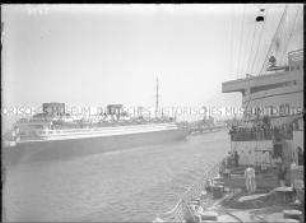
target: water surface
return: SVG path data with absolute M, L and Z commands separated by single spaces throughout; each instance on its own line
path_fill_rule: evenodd
M 3 196 L 5 216 L 7 221 L 82 221 L 88 222 L 92 221 L 133 222 L 151 222 L 157 214 L 169 210 L 176 202 L 187 186 L 193 184 L 203 175 L 203 171 L 220 159 L 230 148 L 229 137 L 225 131 L 190 137 L 188 140 L 159 145 L 145 146 L 130 149 L 76 157 L 72 159 L 59 159 L 46 162 L 37 162 L 26 161 L 7 170 L 3 191 Z

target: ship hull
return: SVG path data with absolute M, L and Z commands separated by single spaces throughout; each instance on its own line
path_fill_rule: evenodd
M 5 162 L 8 165 L 14 165 L 23 162 L 29 162 L 61 160 L 69 159 L 81 156 L 106 152 L 124 150 L 137 147 L 169 143 L 175 141 L 183 140 L 187 135 L 185 131 L 178 129 L 173 129 L 167 130 L 122 135 L 106 136 L 88 138 L 80 138 L 60 140 L 32 141 L 20 143 L 12 147 L 3 147 Z

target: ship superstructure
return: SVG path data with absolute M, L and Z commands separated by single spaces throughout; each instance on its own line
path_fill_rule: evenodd
M 303 46 L 293 46 L 291 42 L 294 31 L 298 30 L 302 35 L 298 38 L 302 40 L 303 32 L 297 27 L 298 21 L 302 22 L 302 16 L 297 16 L 304 11 L 301 5 L 284 5 L 284 9 L 264 60 L 257 72 L 246 72 L 245 77 L 222 83 L 222 93 L 242 93 L 242 107 L 243 115 L 241 120 L 233 119 L 230 128 L 231 151 L 213 168 L 207 173 L 205 168 L 203 179 L 186 191 L 174 208 L 158 216 L 153 222 L 246 222 L 250 221 L 267 222 L 287 222 L 293 219 L 283 214 L 285 219 L 275 219 L 276 215 L 269 221 L 264 218 L 270 214 L 264 216 L 253 210 L 259 210 L 268 203 L 268 199 L 258 200 L 264 194 L 255 194 L 262 189 L 268 189 L 268 195 L 275 199 L 273 205 L 278 205 L 278 201 L 275 197 L 281 197 L 279 191 L 286 192 L 295 189 L 298 197 L 304 206 L 303 197 L 304 199 L 303 163 L 300 159 L 304 149 L 303 140 L 304 131 L 303 126 L 303 95 L 304 91 L 303 80 L 304 76 L 303 69 Z M 245 170 L 250 166 L 254 167 L 256 174 L 257 191 L 246 194 L 242 188 L 245 187 Z M 290 179 L 286 178 L 284 187 L 273 189 L 279 185 L 278 178 L 274 177 L 275 167 L 282 163 L 290 173 Z M 261 8 L 258 16 L 253 20 L 255 27 L 260 27 L 263 35 L 263 28 L 266 18 L 266 8 Z M 254 201 L 257 206 L 247 207 L 242 198 L 249 201 Z M 252 69 L 255 62 L 243 65 Z M 282 208 L 290 202 L 283 199 Z M 251 49 L 255 49 L 252 43 L 257 41 L 251 40 Z M 256 59 L 258 48 L 252 58 Z M 237 162 L 233 162 L 235 157 L 238 157 Z M 300 217 L 303 212 L 299 212 Z M 212 194 L 213 199 L 209 198 Z
M 292 49 L 288 49 L 294 27 L 288 26 L 290 19 L 288 15 L 289 6 L 285 6 L 284 10 L 277 29 L 272 41 L 262 68 L 257 74 L 251 75 L 247 74 L 245 78 L 224 82 L 222 85 L 222 93 L 240 92 L 242 95 L 242 103 L 243 117 L 238 124 L 233 125 L 230 132 L 232 144 L 232 149 L 238 151 L 240 158 L 240 164 L 247 165 L 251 164 L 265 168 L 270 165 L 273 165 L 273 159 L 279 156 L 289 165 L 292 161 L 297 162 L 298 150 L 303 148 L 303 105 L 304 101 L 303 96 L 304 90 L 303 81 L 304 75 L 303 68 L 304 70 L 303 46 L 296 46 Z M 291 29 L 288 35 L 285 35 L 284 28 Z M 296 9 L 292 5 L 291 10 Z
M 270 117 L 272 122 L 279 122 L 284 119 L 288 119 L 290 115 L 293 117 L 302 112 L 303 104 L 303 53 L 303 49 L 288 53 L 289 64 L 281 70 L 275 71 L 274 73 L 257 76 L 251 76 L 241 79 L 225 82 L 222 85 L 222 92 L 225 93 L 240 92 L 242 95 L 242 107 L 245 113 L 244 118 L 243 116 L 245 122 L 253 121 L 266 115 Z

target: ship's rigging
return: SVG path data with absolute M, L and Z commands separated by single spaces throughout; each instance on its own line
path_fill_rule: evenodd
M 265 5 L 259 5 L 257 9 L 255 10 L 257 14 L 252 15 L 252 21 L 245 16 L 251 14 L 246 11 L 246 7 L 243 5 L 243 10 L 242 19 L 240 25 L 240 39 L 237 40 L 238 44 L 238 56 L 236 61 L 237 66 L 236 69 L 237 77 L 245 75 L 248 80 L 247 84 L 250 86 L 250 80 L 253 79 L 252 76 L 258 76 L 263 75 L 267 72 L 272 72 L 275 70 L 288 69 L 288 51 L 297 50 L 301 48 L 303 38 L 301 34 L 303 33 L 301 29 L 302 20 L 300 14 L 303 9 L 301 5 L 284 5 L 280 15 L 276 17 L 275 9 Z M 245 101 L 245 110 L 247 110 L 252 100 L 251 92 L 249 91 L 244 93 L 250 97 Z M 269 35 L 271 40 L 267 39 L 267 34 L 271 29 L 272 25 L 276 27 L 274 33 Z M 246 26 L 249 22 L 249 30 L 252 33 L 247 35 Z M 234 57 L 234 52 L 232 52 L 230 57 Z M 249 48 L 248 53 L 244 52 Z
M 271 64 L 271 58 L 275 58 L 274 66 L 283 66 L 288 63 L 287 59 L 288 49 L 290 42 L 293 36 L 296 32 L 296 28 L 298 24 L 298 16 L 300 12 L 300 7 L 289 7 L 287 4 L 284 9 L 283 13 L 275 33 L 272 39 L 263 64 L 261 69 L 258 75 L 262 75 L 269 67 Z M 295 46 L 290 46 L 293 47 Z
M 259 15 L 253 16 L 251 25 L 254 29 L 251 35 L 254 38 L 249 38 L 244 32 L 246 28 L 246 23 L 243 21 L 234 24 L 241 24 L 241 32 L 240 39 L 237 41 L 239 44 L 234 45 L 233 24 L 230 27 L 231 47 L 233 52 L 235 47 L 233 46 L 238 46 L 238 53 L 243 59 L 233 60 L 234 53 L 231 52 L 231 64 L 237 64 L 237 72 L 240 68 L 242 76 L 248 74 L 249 80 L 245 83 L 250 85 L 251 76 L 256 75 L 264 75 L 269 65 L 280 66 L 286 64 L 286 62 L 288 51 L 293 51 L 304 47 L 290 45 L 293 38 L 297 33 L 297 31 L 302 31 L 297 27 L 302 20 L 300 14 L 303 8 L 298 5 L 285 5 L 280 16 L 275 18 L 275 14 L 269 12 L 274 10 L 273 5 L 271 8 L 263 6 L 259 7 Z M 169 222 L 183 222 L 184 218 L 181 214 L 184 213 L 183 207 L 187 205 L 182 205 L 184 200 L 182 198 L 173 209 L 163 215 L 163 219 Z M 248 141 L 256 141 L 256 148 L 258 145 L 259 138 L 269 138 L 273 132 L 268 134 L 264 131 L 258 131 L 259 133 L 263 133 L 263 135 L 255 134 L 250 134 L 251 138 L 256 140 L 245 140 Z M 275 27 L 270 37 L 272 40 L 265 38 L 265 34 L 272 29 L 266 25 L 267 22 L 274 23 Z M 270 126 L 270 121 L 268 118 L 264 117 L 262 121 L 266 126 Z M 251 51 L 247 56 L 242 54 L 242 50 L 248 50 L 250 45 Z M 244 4 L 242 17 L 245 18 L 247 14 L 246 9 L 247 8 Z M 248 106 L 252 99 L 250 91 L 248 100 L 247 99 Z M 165 222 L 161 219 L 157 218 L 155 222 Z M 259 163 L 264 163 L 264 159 L 260 157 Z M 242 45 L 246 41 L 248 47 L 243 47 Z M 202 189 L 199 189 L 195 194 L 199 195 Z M 247 128 L 241 129 L 243 134 Z M 202 187 L 193 187 L 195 190 Z M 231 88 L 228 92 L 234 92 Z M 239 90 L 244 87 L 239 86 Z M 206 174 L 205 177 L 209 178 Z M 301 56 L 298 53 L 297 56 Z
M 237 5 L 241 10 L 237 19 L 231 21 L 230 38 L 231 36 L 231 47 L 232 47 L 230 56 L 231 62 L 231 73 L 236 73 L 237 78 L 246 76 L 246 74 L 255 75 L 263 75 L 266 71 L 270 64 L 269 60 L 272 56 L 275 57 L 277 66 L 283 66 L 287 64 L 287 57 L 288 51 L 297 50 L 301 48 L 303 37 L 302 38 L 303 29 L 302 25 L 303 21 L 301 14 L 303 11 L 303 6 L 294 4 L 274 6 L 263 4 L 250 7 L 245 5 Z

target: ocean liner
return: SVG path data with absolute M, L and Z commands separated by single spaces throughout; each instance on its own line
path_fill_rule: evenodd
M 16 153 L 25 154 L 29 152 L 34 155 L 37 152 L 46 151 L 51 157 L 53 152 L 59 154 L 80 153 L 78 154 L 95 153 L 124 149 L 155 144 L 159 144 L 184 139 L 187 134 L 186 130 L 182 128 L 175 122 L 174 118 L 158 115 L 158 82 L 157 80 L 155 117 L 151 118 L 146 118 L 141 114 L 136 117 L 131 118 L 124 109 L 123 104 L 112 104 L 107 106 L 106 112 L 99 114 L 99 121 L 94 122 L 83 119 L 73 120 L 71 116 L 65 112 L 65 103 L 43 103 L 43 112 L 35 115 L 27 119 L 21 119 L 16 122 L 14 126 L 14 130 L 4 139 L 4 154 Z

